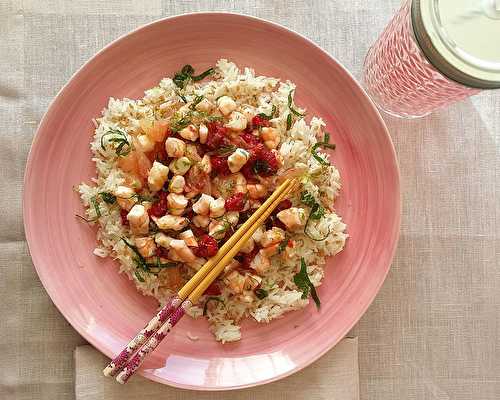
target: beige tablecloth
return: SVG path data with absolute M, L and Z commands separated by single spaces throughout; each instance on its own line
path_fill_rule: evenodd
M 359 337 L 361 398 L 367 400 L 415 399 L 496 400 L 500 398 L 500 267 L 500 196 L 500 95 L 490 91 L 421 120 L 409 121 L 386 119 L 400 160 L 403 195 L 403 213 L 401 238 L 393 267 L 375 302 L 351 333 Z M 36 127 L 51 99 L 79 66 L 107 43 L 131 29 L 161 17 L 190 11 L 219 10 L 243 12 L 276 21 L 302 33 L 323 47 L 358 76 L 366 50 L 397 8 L 399 1 L 350 0 L 282 1 L 273 0 L 239 1 L 194 0 L 177 2 L 165 0 L 132 1 L 0 0 L 0 176 L 2 191 L 0 199 L 0 361 L 0 399 L 74 399 L 73 349 L 84 342 L 57 311 L 44 291 L 33 269 L 24 239 L 21 210 L 22 177 L 27 153 Z
M 74 354 L 75 368 L 75 390 L 76 400 L 137 400 L 148 399 L 177 400 L 188 400 L 192 399 L 201 400 L 278 400 L 282 399 L 291 400 L 359 400 L 358 343 L 357 338 L 345 338 L 335 348 L 315 363 L 314 367 L 305 369 L 291 376 L 276 382 L 253 388 L 221 393 L 217 392 L 194 393 L 188 390 L 177 389 L 149 381 L 139 376 L 134 376 L 125 387 L 110 378 L 105 378 L 97 366 L 105 365 L 109 360 L 89 345 L 77 347 Z

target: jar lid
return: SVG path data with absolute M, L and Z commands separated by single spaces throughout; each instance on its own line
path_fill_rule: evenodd
M 451 79 L 470 87 L 485 89 L 491 89 L 500 88 L 500 0 L 413 0 L 412 9 L 412 23 L 416 39 L 425 55 L 434 66 L 442 73 Z

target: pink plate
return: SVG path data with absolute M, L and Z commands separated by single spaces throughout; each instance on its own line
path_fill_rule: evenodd
M 268 324 L 244 323 L 242 342 L 222 346 L 208 332 L 206 322 L 184 319 L 144 365 L 140 373 L 150 379 L 178 387 L 202 390 L 221 390 L 248 387 L 276 380 L 304 368 L 333 347 L 361 317 L 377 293 L 388 271 L 397 242 L 400 220 L 399 174 L 393 146 L 385 126 L 374 106 L 350 74 L 336 61 L 309 40 L 280 26 L 255 18 L 227 13 L 201 13 L 168 18 L 143 27 L 113 42 L 84 65 L 72 78 L 54 100 L 41 123 L 31 149 L 25 175 L 24 210 L 25 230 L 34 264 L 41 280 L 52 300 L 75 329 L 94 346 L 109 357 L 117 353 L 155 312 L 155 302 L 138 294 L 126 276 L 118 274 L 116 263 L 94 257 L 95 231 L 76 218 L 74 214 L 83 212 L 73 186 L 94 176 L 94 166 L 90 159 L 89 143 L 93 132 L 92 118 L 98 116 L 110 97 L 142 97 L 143 90 L 155 86 L 163 76 L 170 76 L 188 62 L 200 71 L 222 58 L 233 60 L 241 66 L 252 66 L 257 73 L 291 80 L 297 84 L 297 102 L 307 107 L 309 115 L 321 116 L 327 123 L 337 148 L 332 157 L 341 172 L 343 187 L 336 209 L 347 224 L 350 238 L 344 251 L 329 261 L 326 279 L 318 291 L 323 303 L 319 313 L 313 305 Z M 198 341 L 188 340 L 187 333 L 199 337 Z

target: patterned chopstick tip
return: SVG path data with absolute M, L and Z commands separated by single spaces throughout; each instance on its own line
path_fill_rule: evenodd
M 164 324 L 169 317 L 182 303 L 182 299 L 177 296 L 172 298 L 168 304 L 160 310 L 157 314 L 128 344 L 120 353 L 117 357 L 116 357 L 107 365 L 103 371 L 103 374 L 108 377 L 111 376 L 115 376 L 124 366 L 137 349 L 157 331 L 160 326 Z
M 185 300 L 180 307 L 175 310 L 166 322 L 144 345 L 127 364 L 120 373 L 116 376 L 116 380 L 121 384 L 125 384 L 128 380 L 139 368 L 148 354 L 154 350 L 183 316 L 192 305 L 191 301 Z
M 120 383 L 124 384 L 140 367 L 147 355 L 153 351 L 171 330 L 202 293 L 202 289 L 196 286 L 201 282 L 194 283 L 192 278 L 181 290 L 179 294 L 184 297 L 183 291 L 190 291 L 189 298 L 176 307 L 176 310 L 169 313 L 161 311 L 157 315 L 153 320 L 156 331 L 154 332 L 148 329 L 141 331 L 131 343 L 134 350 L 138 349 L 135 354 L 127 348 L 114 360 L 116 365 L 110 364 L 110 370 L 105 369 L 104 374 L 113 376 L 120 370 L 122 371 L 116 376 L 116 380 Z M 255 231 L 257 225 L 261 225 L 264 221 L 276 207 L 280 200 L 294 190 L 298 183 L 297 179 L 286 179 L 254 214 L 219 251 L 220 252 L 226 247 L 225 254 L 212 263 L 208 262 L 202 268 L 195 276 L 196 278 L 205 267 L 215 267 L 215 271 L 218 275 L 221 270 L 217 268 L 218 263 L 227 264 L 227 259 L 229 254 L 235 254 L 235 248 L 240 242 L 242 237 Z M 204 282 L 208 278 L 215 279 L 214 268 L 209 272 L 205 272 L 205 276 L 201 278 Z M 236 238 L 231 245 L 229 244 L 233 238 Z

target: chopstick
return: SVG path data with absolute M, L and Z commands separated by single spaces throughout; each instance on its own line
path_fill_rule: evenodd
M 295 180 L 286 180 L 275 192 L 279 191 L 279 195 L 273 196 L 274 200 L 268 207 L 265 202 L 254 214 L 261 210 L 260 215 L 252 220 L 255 222 L 249 226 L 239 237 L 236 243 L 224 254 L 219 259 L 219 260 L 200 282 L 195 286 L 192 284 L 188 286 L 193 288 L 187 299 L 173 312 L 167 320 L 153 335 L 149 337 L 145 343 L 139 350 L 126 364 L 121 372 L 117 375 L 116 380 L 123 384 L 134 374 L 144 361 L 147 355 L 153 351 L 157 347 L 170 331 L 189 309 L 192 305 L 196 303 L 211 283 L 215 280 L 244 244 L 272 213 L 276 207 L 283 199 L 286 196 L 294 190 L 298 182 Z M 191 281 L 190 280 L 181 290 L 186 288 Z M 182 290 L 183 296 L 188 290 Z M 244 227 L 242 225 L 237 233 Z M 178 292 L 180 297 L 181 291 Z M 278 190 L 283 187 L 283 190 Z M 214 258 L 220 254 L 218 253 Z
M 296 183 L 294 180 L 286 179 L 272 194 L 228 240 L 219 250 L 216 255 L 207 261 L 203 266 L 179 291 L 176 296 L 172 297 L 148 323 L 106 367 L 103 371 L 104 376 L 115 376 L 125 365 L 133 355 L 136 350 L 146 342 L 167 320 L 172 314 L 181 304 L 195 289 L 204 279 L 217 264 L 234 247 L 239 248 L 242 246 L 236 246 L 238 242 L 245 234 L 261 217 L 263 213 L 270 209 L 269 215 L 277 205 L 291 190 L 286 191 Z M 210 282 L 196 299 L 197 300 L 210 284 Z M 280 200 L 274 205 L 277 198 Z

